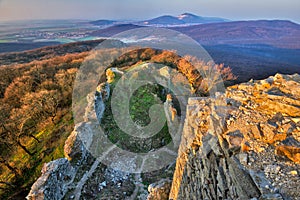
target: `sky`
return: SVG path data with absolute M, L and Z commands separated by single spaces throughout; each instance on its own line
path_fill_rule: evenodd
M 121 19 L 134 20 L 147 19 L 166 14 L 177 15 L 187 12 L 193 13 L 202 16 L 212 16 L 221 17 L 233 20 L 269 19 L 285 19 L 300 23 L 300 0 L 0 0 L 0 21 L 38 19 L 89 19 L 93 20 L 98 19 Z

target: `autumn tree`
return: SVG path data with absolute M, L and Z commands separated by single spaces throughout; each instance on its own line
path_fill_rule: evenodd
M 55 80 L 56 84 L 60 87 L 60 91 L 64 99 L 62 99 L 62 103 L 65 105 L 70 105 L 71 103 L 73 88 L 74 79 L 75 79 L 77 71 L 79 71 L 75 68 L 70 68 L 72 69 L 63 70 L 59 70 L 55 75 Z
M 20 99 L 26 94 L 32 91 L 33 81 L 31 77 L 29 76 L 21 76 L 23 77 L 18 77 L 14 79 L 14 80 L 6 89 L 4 95 L 4 100 L 8 103 L 14 107 L 20 107 Z
M 202 94 L 203 95 L 207 95 L 213 88 L 217 88 L 220 84 L 222 84 L 226 81 L 234 80 L 237 78 L 232 72 L 231 68 L 229 67 L 225 67 L 224 64 L 216 64 L 212 62 L 205 62 L 196 58 L 196 57 L 189 56 L 185 56 L 184 58 L 186 62 L 188 62 L 192 64 L 199 73 L 200 71 L 201 78 L 200 83 L 198 80 L 198 84 L 194 85 L 192 85 L 192 90 L 196 93 Z
M 19 108 L 15 108 L 17 109 L 12 109 L 10 116 L 6 124 L 6 131 L 5 138 L 10 145 L 13 145 L 19 147 L 25 151 L 28 155 L 33 156 L 34 154 L 27 148 L 25 144 L 22 143 L 22 137 L 24 134 L 24 132 L 31 128 L 26 123 L 26 118 Z

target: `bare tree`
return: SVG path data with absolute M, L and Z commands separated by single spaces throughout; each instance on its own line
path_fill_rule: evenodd
M 20 174 L 17 168 L 13 167 L 7 160 L 7 159 L 1 156 L 0 157 L 0 164 L 4 165 L 6 167 L 17 176 L 21 175 Z M 5 182 L 1 182 L 0 180 L 0 183 L 7 184 L 5 185 L 10 185 L 11 187 L 11 184 Z

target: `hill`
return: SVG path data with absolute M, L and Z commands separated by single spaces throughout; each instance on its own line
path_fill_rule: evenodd
M 20 52 L 4 53 L 0 54 L 0 65 L 8 65 L 16 63 L 20 64 L 23 63 L 28 63 L 33 61 L 37 61 L 41 60 L 50 59 L 57 56 L 61 56 L 67 54 L 86 52 L 91 50 L 93 49 L 103 41 L 104 40 L 91 40 L 93 41 L 73 42 L 75 43 L 62 44 L 44 47 L 39 48 L 31 50 Z
M 112 25 L 118 21 L 110 20 L 95 20 L 97 21 L 92 21 L 88 23 L 98 26 L 107 26 Z
M 194 14 L 188 13 L 184 13 L 180 15 L 177 18 L 184 22 L 188 24 L 198 24 L 215 23 L 224 22 L 228 22 L 229 20 L 221 18 L 215 17 L 204 17 L 198 16 Z
M 203 24 L 212 23 L 225 22 L 229 20 L 215 17 L 203 17 L 199 16 L 189 13 L 184 13 L 176 17 L 175 16 L 167 15 L 162 16 L 152 19 L 143 21 L 138 23 L 138 24 L 142 25 L 153 26 L 166 26 L 164 27 L 173 26 L 187 26 L 195 24 Z
M 121 25 L 117 25 L 109 27 L 99 30 L 95 31 L 90 34 L 91 36 L 106 37 L 110 37 L 117 34 L 122 32 L 125 31 L 133 29 L 143 27 L 141 26 L 130 24 L 119 24 Z
M 264 44 L 273 46 L 281 48 L 285 48 L 300 49 L 300 25 L 290 21 L 278 20 L 260 20 L 256 21 L 242 21 L 221 23 L 205 24 L 186 27 L 176 27 L 172 28 L 172 29 L 186 34 L 191 37 L 197 41 L 201 44 L 206 45 L 229 44 Z
M 182 21 L 176 17 L 175 17 L 168 15 L 164 15 L 166 16 L 161 16 L 150 20 L 144 21 L 143 20 L 143 24 L 148 25 L 177 25 L 183 24 L 186 22 Z

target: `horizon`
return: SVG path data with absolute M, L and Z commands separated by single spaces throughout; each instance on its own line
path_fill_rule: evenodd
M 0 22 L 26 21 L 31 20 L 82 20 L 86 21 L 101 20 L 123 20 L 134 21 L 152 19 L 164 15 L 168 15 L 177 16 L 183 13 L 191 13 L 199 16 L 208 17 L 218 17 L 228 19 L 234 21 L 263 20 L 288 20 L 300 24 L 300 14 L 297 8 L 300 8 L 300 1 L 296 0 L 282 1 L 283 0 L 275 1 L 268 0 L 262 3 L 258 0 L 254 0 L 250 2 L 241 2 L 237 0 L 228 0 L 225 2 L 219 2 L 215 0 L 208 2 L 200 2 L 196 0 L 192 0 L 188 2 L 174 1 L 171 6 L 168 1 L 151 0 L 145 0 L 141 2 L 134 0 L 129 0 L 121 2 L 114 0 L 104 0 L 100 1 L 92 0 L 87 0 L 84 2 L 80 0 L 73 0 L 71 4 L 69 0 L 54 0 L 50 2 L 45 1 L 29 0 L 25 2 L 21 0 L 0 0 Z M 238 6 L 239 9 L 234 9 Z
M 132 22 L 136 22 L 154 19 L 160 17 L 165 16 L 169 16 L 178 17 L 179 15 L 187 13 L 195 15 L 201 17 L 206 17 L 219 18 L 224 19 L 229 21 L 227 22 L 246 21 L 261 21 L 265 20 L 270 21 L 274 21 L 278 20 L 283 21 L 289 21 L 300 25 L 300 20 L 298 21 L 292 19 L 276 18 L 255 18 L 237 19 L 233 19 L 227 18 L 220 16 L 209 16 L 199 15 L 196 13 L 189 12 L 185 12 L 177 15 L 174 15 L 166 13 L 159 15 L 153 16 L 148 18 L 140 19 L 125 19 L 127 18 L 121 19 L 101 18 L 90 19 L 86 18 L 61 18 L 33 19 L 15 19 L 1 20 L 0 18 L 0 23 L 11 23 L 26 22 L 33 21 L 31 22 L 46 21 L 70 21 L 89 22 L 101 20 L 111 20 L 119 22 L 128 22 L 128 23 Z

